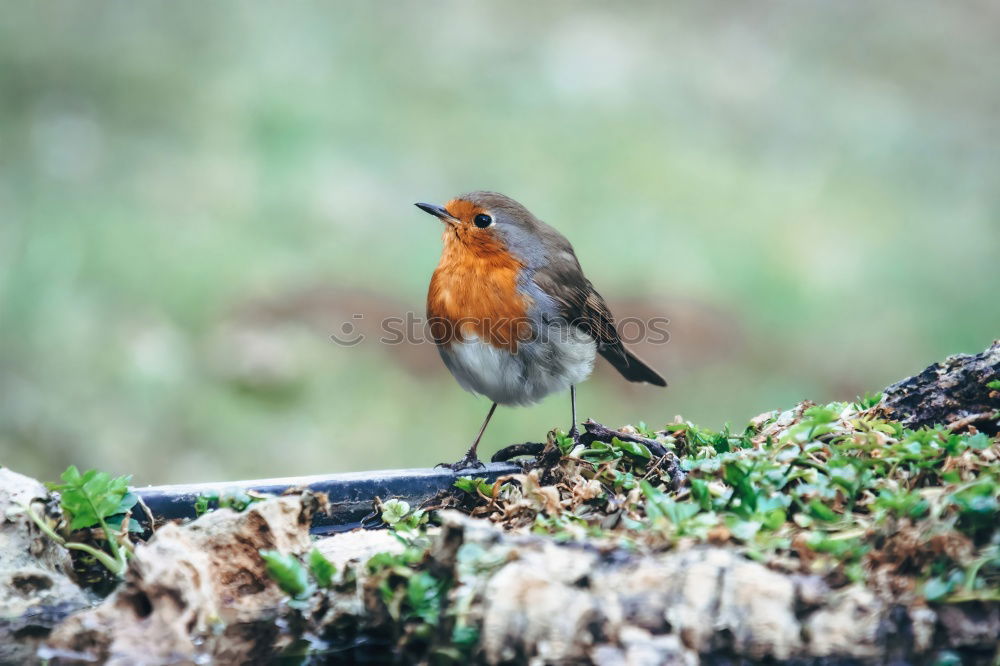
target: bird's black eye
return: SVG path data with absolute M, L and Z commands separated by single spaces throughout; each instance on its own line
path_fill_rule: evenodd
M 474 220 L 474 224 L 479 228 L 484 228 L 488 227 L 493 223 L 493 219 L 489 215 L 480 213 L 475 216 Z

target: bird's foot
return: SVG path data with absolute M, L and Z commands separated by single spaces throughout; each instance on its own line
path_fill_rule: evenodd
M 481 469 L 486 467 L 478 458 L 474 452 L 470 451 L 460 460 L 454 463 L 440 463 L 434 468 L 445 468 L 457 472 L 472 469 Z

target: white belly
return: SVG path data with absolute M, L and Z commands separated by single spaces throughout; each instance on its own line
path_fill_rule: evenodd
M 442 359 L 462 387 L 504 405 L 525 405 L 535 403 L 551 393 L 568 390 L 570 386 L 584 381 L 592 373 L 596 352 L 596 344 L 592 338 L 581 332 L 555 331 L 549 338 L 520 344 L 516 354 L 492 346 L 473 337 L 467 337 L 464 342 L 455 342 L 448 346 L 439 347 Z

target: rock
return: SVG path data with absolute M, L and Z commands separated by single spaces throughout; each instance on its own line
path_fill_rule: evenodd
M 37 648 L 55 625 L 70 613 L 93 604 L 94 600 L 74 583 L 69 551 L 42 533 L 22 507 L 30 503 L 38 514 L 45 514 L 49 493 L 40 482 L 2 467 L 0 471 L 0 599 L 0 663 L 29 663 L 34 661 Z
M 363 562 L 379 552 L 399 552 L 403 550 L 403 544 L 387 530 L 373 530 L 357 529 L 320 539 L 313 545 L 332 563 L 338 568 L 342 568 L 349 562 Z
M 887 608 L 866 588 L 854 585 L 831 595 L 823 605 L 806 619 L 804 626 L 812 655 L 823 657 L 838 656 L 848 656 L 860 658 L 873 658 L 883 653 L 884 646 L 880 642 L 879 626 L 881 618 L 886 614 Z
M 258 550 L 273 549 L 286 553 L 300 554 L 310 549 L 309 527 L 318 503 L 315 497 L 305 495 L 275 498 L 254 504 L 241 514 L 225 508 L 209 513 L 187 525 L 170 524 L 160 528 L 148 543 L 137 547 L 122 585 L 99 606 L 70 617 L 54 630 L 47 644 L 47 656 L 74 654 L 109 664 L 152 664 L 210 660 L 220 663 L 242 663 L 270 655 L 280 638 L 274 620 L 284 595 L 267 574 Z
M 993 604 L 986 604 L 978 602 L 973 602 L 962 604 L 942 605 L 938 610 L 940 624 L 947 638 L 947 642 L 950 647 L 967 647 L 980 645 L 1000 640 L 1000 606 Z

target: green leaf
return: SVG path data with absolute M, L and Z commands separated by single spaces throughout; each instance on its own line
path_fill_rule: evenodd
M 253 497 L 240 487 L 232 487 L 224 490 L 220 495 L 218 501 L 219 508 L 228 508 L 238 512 L 242 512 L 255 502 L 261 501 L 259 497 Z
M 138 502 L 138 496 L 131 492 L 126 492 L 119 504 L 114 514 L 123 514 L 132 509 Z M 121 477 L 130 479 L 132 477 Z
M 644 421 L 640 421 L 636 426 L 636 429 L 641 435 L 650 439 L 655 439 L 656 435 L 655 431 L 647 426 L 647 425 Z
M 679 525 L 698 514 L 700 510 L 699 504 L 688 502 L 676 502 L 667 498 L 667 503 L 666 507 L 668 516 L 675 525 Z
M 200 516 L 212 510 L 213 505 L 217 506 L 219 500 L 219 496 L 218 492 L 211 491 L 200 494 L 197 498 L 194 504 L 194 508 L 196 516 Z
M 845 464 L 835 465 L 832 462 L 829 467 L 829 475 L 831 482 L 843 488 L 850 493 L 853 493 L 857 483 L 857 473 L 854 467 L 850 464 Z
M 711 507 L 711 494 L 707 483 L 700 479 L 690 479 L 692 497 L 697 501 L 703 510 L 709 510 Z
M 388 525 L 393 526 L 403 519 L 410 510 L 410 505 L 404 501 L 396 499 L 391 499 L 383 503 L 382 508 L 382 520 Z
M 840 412 L 831 405 L 822 406 L 816 405 L 805 410 L 803 414 L 805 418 L 815 424 L 821 424 L 830 423 L 836 421 Z
M 944 446 L 946 453 L 950 456 L 957 456 L 964 452 L 968 447 L 968 438 L 958 435 L 952 434 L 945 442 Z
M 738 520 L 729 526 L 730 531 L 734 537 L 742 541 L 748 541 L 754 538 L 762 526 L 762 522 L 754 521 Z
M 803 420 L 789 430 L 787 437 L 791 440 L 803 443 L 811 441 L 820 436 L 833 431 L 843 405 L 838 403 L 833 403 L 825 406 L 813 406 L 803 411 Z
M 647 516 L 654 520 L 660 517 L 667 517 L 676 527 L 698 514 L 701 508 L 696 502 L 676 502 L 646 480 L 640 480 L 640 488 L 647 499 L 646 508 Z
M 776 494 L 768 496 L 758 496 L 757 501 L 757 511 L 763 513 L 768 513 L 772 512 L 776 509 L 786 509 L 790 502 L 790 498 L 777 492 Z
M 455 480 L 453 484 L 456 488 L 473 495 L 481 494 L 487 497 L 492 496 L 493 488 L 493 484 L 486 479 L 469 477 L 460 477 Z
M 64 483 L 51 485 L 51 489 L 60 492 L 62 510 L 70 517 L 70 529 L 75 530 L 98 525 L 110 516 L 127 511 L 136 503 L 137 497 L 127 491 L 131 476 L 110 477 L 107 473 L 92 469 L 81 474 L 75 466 L 70 466 L 61 477 Z
M 961 475 L 959 471 L 955 470 L 950 470 L 941 475 L 942 480 L 946 483 L 951 484 L 959 484 L 961 481 Z
M 711 439 L 711 444 L 717 453 L 725 453 L 731 451 L 732 449 L 728 432 L 714 434 Z
M 772 531 L 780 529 L 784 525 L 787 520 L 787 514 L 785 510 L 780 508 L 771 510 L 764 514 L 763 522 L 763 526 Z
M 873 407 L 881 402 L 883 396 L 882 393 L 866 393 L 862 396 L 858 397 L 855 403 L 856 406 L 859 411 Z
M 759 490 L 751 482 L 751 470 L 746 471 L 736 462 L 726 465 L 723 474 L 724 479 L 733 489 L 734 494 L 740 501 L 738 512 L 744 515 L 749 515 L 757 510 Z
M 1000 380 L 992 380 L 985 385 L 991 389 L 996 391 L 1000 391 Z
M 992 439 L 984 433 L 981 432 L 966 439 L 967 444 L 972 448 L 978 450 L 984 450 L 990 447 L 992 443 Z
M 637 482 L 633 473 L 631 472 L 622 472 L 618 470 L 611 470 L 613 477 L 613 484 L 615 489 L 631 490 L 637 486 Z
M 443 583 L 433 576 L 430 572 L 420 571 L 410 577 L 407 584 L 406 598 L 410 613 L 432 626 L 438 623 L 440 608 L 440 599 L 443 587 Z
M 315 546 L 310 552 L 308 556 L 308 561 L 309 571 L 313 578 L 319 586 L 325 588 L 330 587 L 333 577 L 336 572 L 336 568 Z
M 578 456 L 592 462 L 602 462 L 616 459 L 622 457 L 624 449 L 615 445 L 599 441 L 595 441 L 590 444 L 589 448 L 586 448 L 578 452 Z
M 120 530 L 124 518 L 124 514 L 117 514 L 106 519 L 106 525 L 113 530 L 116 531 Z M 134 533 L 140 533 L 144 531 L 141 526 L 135 518 L 129 518 L 128 531 Z
M 808 511 L 811 516 L 817 519 L 829 522 L 837 520 L 837 514 L 829 507 L 817 499 L 812 499 L 807 506 Z
M 400 554 L 385 551 L 374 554 L 368 560 L 366 564 L 367 569 L 372 573 L 384 569 L 405 566 L 406 562 Z
M 479 640 L 479 631 L 475 626 L 467 625 L 456 625 L 453 630 L 451 640 L 454 645 L 465 648 L 470 648 L 475 646 Z
M 612 438 L 612 445 L 637 458 L 650 459 L 652 454 L 644 444 L 635 442 L 623 442 L 616 437 Z
M 928 601 L 936 601 L 948 596 L 953 591 L 955 586 L 952 580 L 939 577 L 932 577 L 925 582 L 923 589 L 923 594 Z
M 667 516 L 666 505 L 668 499 L 665 494 L 656 488 L 648 481 L 644 479 L 640 481 L 640 488 L 647 500 L 646 507 L 647 516 L 652 519 Z
M 556 443 L 562 455 L 568 455 L 576 445 L 576 443 L 572 437 L 560 432 L 556 434 Z
M 306 568 L 295 556 L 283 554 L 275 550 L 261 550 L 260 555 L 265 562 L 267 574 L 277 583 L 281 590 L 295 599 L 302 599 L 308 596 L 311 592 Z
M 82 479 L 80 473 L 75 465 L 70 465 L 63 473 L 61 477 L 64 482 L 71 485 L 82 485 Z

